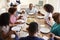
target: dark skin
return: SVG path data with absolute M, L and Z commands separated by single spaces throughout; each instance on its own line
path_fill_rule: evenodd
M 33 4 L 29 4 L 29 9 L 32 10 Z
M 44 14 L 42 14 L 39 10 L 38 13 L 39 16 L 44 16 Z

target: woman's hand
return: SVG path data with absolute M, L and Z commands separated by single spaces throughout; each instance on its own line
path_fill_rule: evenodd
M 48 34 L 50 35 L 50 38 L 54 38 L 56 36 L 52 33 Z
M 55 34 L 51 33 L 50 34 L 50 38 L 57 38 L 55 39 L 60 40 L 60 36 L 56 36 Z
M 56 36 L 55 34 L 55 38 L 58 40 L 60 40 L 60 36 Z

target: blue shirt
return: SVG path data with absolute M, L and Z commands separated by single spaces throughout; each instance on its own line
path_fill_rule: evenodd
M 26 36 L 28 37 L 23 37 L 18 40 L 44 40 L 44 39 L 33 36 L 34 37 Z

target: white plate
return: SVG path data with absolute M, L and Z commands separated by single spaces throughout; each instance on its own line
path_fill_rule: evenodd
M 20 37 L 25 37 L 29 35 L 27 32 L 20 31 Z
M 26 21 L 22 20 L 17 20 L 17 22 L 21 22 L 24 23 Z
M 45 27 L 45 25 L 40 25 L 40 27 Z
M 49 33 L 50 31 L 50 29 L 43 27 L 45 28 L 40 28 L 40 32 L 45 33 Z
M 37 16 L 37 18 L 44 18 L 44 16 Z
M 12 27 L 11 30 L 14 31 L 20 31 L 21 27 L 19 27 L 15 26 L 17 27 Z
M 35 14 L 33 13 L 27 13 L 30 15 Z

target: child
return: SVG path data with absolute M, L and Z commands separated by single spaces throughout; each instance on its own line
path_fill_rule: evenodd
M 52 14 L 54 10 L 54 7 L 53 6 L 49 4 L 45 4 L 44 6 L 44 10 L 47 12 L 45 16 L 45 20 L 48 25 L 51 26 L 50 20 L 52 20 Z

